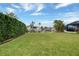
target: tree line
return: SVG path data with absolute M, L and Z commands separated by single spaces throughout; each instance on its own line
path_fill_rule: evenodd
M 23 34 L 27 31 L 26 25 L 20 21 L 15 17 L 10 17 L 10 15 L 6 14 L 0 13 L 0 43 L 5 41 L 6 40 L 11 39 L 9 38 L 14 38 Z
M 63 22 L 64 21 L 58 20 L 54 20 L 53 25 L 54 23 L 53 28 L 54 28 L 56 32 L 64 32 L 65 26 Z M 30 25 L 31 29 L 33 29 L 35 22 L 33 20 Z M 41 23 L 39 22 L 38 24 L 40 28 L 42 29 L 45 28 L 42 26 L 40 27 Z M 46 25 L 45 27 L 46 28 Z

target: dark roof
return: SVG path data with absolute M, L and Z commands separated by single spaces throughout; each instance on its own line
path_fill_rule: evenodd
M 71 24 L 75 24 L 73 25 L 78 24 L 79 24 L 79 21 L 77 21 L 70 23 Z M 69 25 L 69 24 L 68 24 L 68 25 Z

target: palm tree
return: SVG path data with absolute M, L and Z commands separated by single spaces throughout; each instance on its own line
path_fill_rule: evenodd
M 34 27 L 35 22 L 33 20 L 30 25 L 32 33 L 34 31 L 33 27 Z
M 41 23 L 40 22 L 38 23 L 39 27 L 39 33 L 41 30 Z
M 39 22 L 38 24 L 40 28 L 41 23 Z

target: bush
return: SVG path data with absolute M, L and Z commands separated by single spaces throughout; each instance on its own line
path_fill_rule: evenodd
M 13 38 L 14 38 L 23 34 L 26 32 L 26 28 L 27 29 L 25 24 L 15 18 L 14 18 L 2 13 L 0 13 L 0 42 L 2 42 L 8 39 Z

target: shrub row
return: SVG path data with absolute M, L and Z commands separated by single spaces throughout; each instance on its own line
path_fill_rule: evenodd
M 20 21 L 15 18 L 14 18 L 2 13 L 0 13 L 0 43 L 8 39 L 13 38 L 14 38 L 23 34 L 26 32 L 26 25 Z

